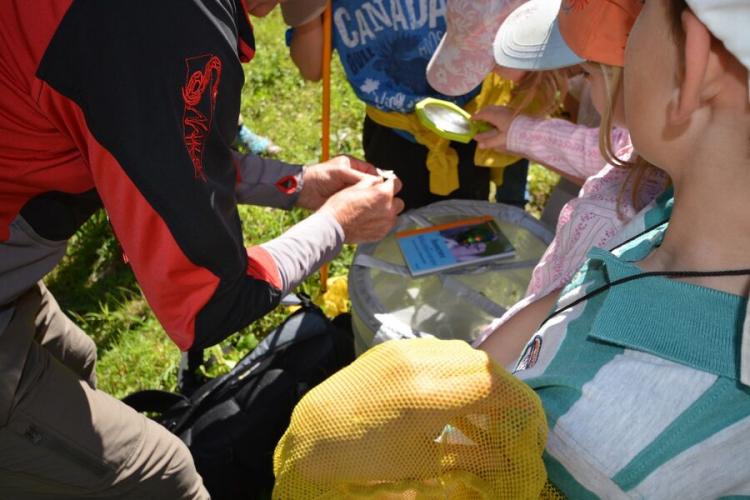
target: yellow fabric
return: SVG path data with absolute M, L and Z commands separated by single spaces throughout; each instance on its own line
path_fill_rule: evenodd
M 416 141 L 429 149 L 426 162 L 430 175 L 430 192 L 440 195 L 448 195 L 459 187 L 458 164 L 458 156 L 455 150 L 450 147 L 450 141 L 439 136 L 422 125 L 414 113 L 406 114 L 383 111 L 368 105 L 366 111 L 368 116 L 380 125 L 405 131 L 414 136 Z M 522 103 L 524 96 L 515 91 L 514 83 L 491 72 L 484 80 L 479 94 L 464 107 L 471 115 L 486 106 L 497 105 L 516 107 Z M 490 176 L 497 186 L 502 184 L 503 171 L 505 167 L 518 161 L 521 157 L 485 149 L 477 149 L 474 158 L 475 165 L 492 169 Z M 540 104 L 539 99 L 534 99 L 521 112 L 532 113 Z
M 542 491 L 540 496 L 540 500 L 566 500 L 566 497 L 561 491 L 548 481 Z
M 507 106 L 516 109 L 521 113 L 534 116 L 539 112 L 543 104 L 540 97 L 536 96 L 524 105 L 527 93 L 518 91 L 514 83 L 492 73 L 485 78 L 480 94 L 466 106 L 466 110 L 473 114 L 486 106 L 493 105 Z M 502 185 L 504 167 L 519 161 L 521 157 L 509 154 L 501 153 L 491 150 L 477 149 L 475 155 L 475 164 L 492 168 L 490 176 L 492 181 L 498 186 Z
M 420 499 L 519 499 L 550 498 L 546 477 L 542 456 L 547 434 L 546 422 L 540 400 L 532 390 L 481 351 L 473 349 L 462 341 L 425 339 L 394 340 L 377 346 L 306 394 L 294 410 L 289 427 L 277 446 L 274 456 L 275 487 L 273 499 Z
M 386 112 L 368 105 L 366 109 L 367 115 L 375 122 L 386 127 L 405 131 L 413 135 L 416 141 L 428 149 L 426 164 L 430 174 L 429 180 L 430 184 L 429 188 L 432 193 L 445 196 L 451 193 L 459 187 L 458 165 L 458 154 L 450 145 L 450 141 L 439 136 L 421 125 L 415 113 L 404 114 L 395 112 Z
M 515 85 L 512 81 L 504 79 L 491 72 L 485 79 L 480 92 L 475 99 L 468 103 L 465 109 L 472 114 L 489 105 L 507 106 L 520 103 L 514 92 Z M 478 149 L 475 153 L 474 161 L 476 165 L 492 168 L 490 176 L 492 181 L 498 186 L 502 185 L 503 168 L 518 161 L 521 157 L 505 153 L 500 153 L 490 149 Z

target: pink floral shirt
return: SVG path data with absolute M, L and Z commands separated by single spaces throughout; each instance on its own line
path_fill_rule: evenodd
M 507 141 L 508 149 L 534 161 L 551 166 L 572 176 L 586 179 L 578 197 L 569 201 L 560 212 L 554 238 L 535 268 L 525 297 L 489 326 L 475 344 L 479 344 L 489 334 L 521 309 L 565 285 L 584 262 L 588 251 L 594 246 L 607 249 L 617 242 L 616 235 L 637 213 L 629 188 L 621 198 L 620 193 L 628 175 L 627 170 L 607 164 L 599 151 L 598 142 L 599 129 L 576 125 L 561 119 L 536 119 L 519 115 L 510 126 Z M 637 206 L 643 207 L 658 196 L 667 187 L 668 177 L 663 172 L 657 171 L 642 181 L 637 194 Z M 627 129 L 617 128 L 612 133 L 613 149 L 619 158 L 627 160 L 635 155 Z

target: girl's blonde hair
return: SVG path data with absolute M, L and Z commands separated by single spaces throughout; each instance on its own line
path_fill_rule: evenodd
M 522 79 L 514 91 L 513 99 L 508 105 L 514 109 L 516 114 L 523 114 L 535 117 L 546 117 L 554 114 L 560 107 L 568 90 L 567 79 L 567 72 L 563 70 L 553 70 L 549 71 L 538 71 L 528 72 Z
M 639 157 L 632 161 L 627 161 L 618 157 L 613 149 L 612 140 L 612 134 L 615 106 L 622 90 L 623 67 L 600 64 L 604 78 L 606 96 L 604 108 L 602 112 L 599 136 L 599 149 L 606 162 L 616 167 L 628 169 L 628 174 L 618 196 L 618 212 L 629 189 L 633 206 L 637 211 L 643 208 L 641 201 L 638 197 L 638 193 L 643 182 L 656 172 L 658 168 Z

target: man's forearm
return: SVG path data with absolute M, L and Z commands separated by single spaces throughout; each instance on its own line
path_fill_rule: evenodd
M 282 282 L 282 295 L 291 292 L 301 282 L 321 266 L 335 257 L 340 251 L 344 241 L 344 231 L 337 221 L 330 215 L 318 212 L 295 225 L 280 236 L 261 245 L 275 260 Z

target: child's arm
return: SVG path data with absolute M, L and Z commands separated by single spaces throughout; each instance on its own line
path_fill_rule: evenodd
M 537 119 L 520 115 L 511 125 L 507 134 L 507 147 L 512 150 L 528 150 L 531 157 L 546 165 L 550 165 L 570 175 L 584 179 L 596 174 L 607 164 L 601 153 L 599 146 L 599 127 L 591 128 L 560 119 Z M 629 135 L 618 128 L 613 135 L 613 148 L 617 151 L 630 144 Z
M 495 106 L 490 106 L 479 111 L 473 118 L 491 123 L 498 130 L 477 134 L 476 139 L 480 148 L 488 148 L 514 152 L 543 164 L 564 176 L 575 179 L 583 180 L 599 172 L 607 164 L 599 150 L 599 129 L 577 125 L 561 119 L 539 119 L 522 115 L 514 116 L 514 112 L 511 108 Z M 613 148 L 616 152 L 630 144 L 629 135 L 622 129 L 616 129 L 612 135 Z
M 497 362 L 509 369 L 513 369 L 513 364 L 517 361 L 524 347 L 547 316 L 556 302 L 561 289 L 557 289 L 533 302 L 527 304 L 512 316 L 501 324 L 480 343 L 479 348 L 485 351 Z
M 298 68 L 303 78 L 310 81 L 319 81 L 322 76 L 323 27 L 322 21 L 322 17 L 318 17 L 305 24 L 293 28 L 290 46 L 290 55 L 293 61 Z

